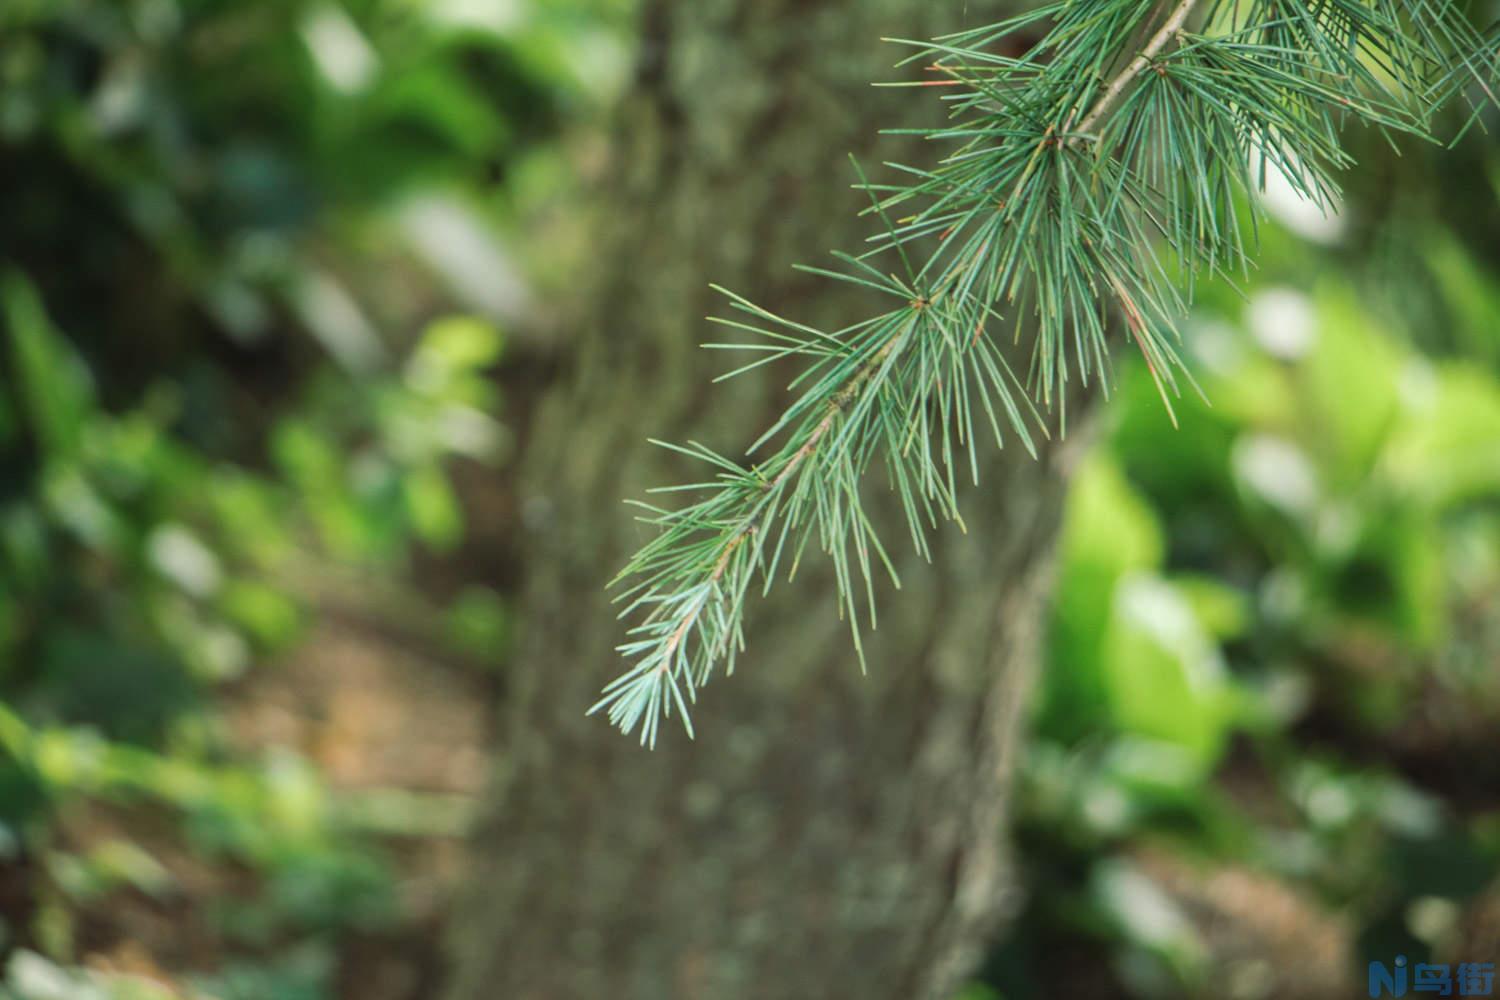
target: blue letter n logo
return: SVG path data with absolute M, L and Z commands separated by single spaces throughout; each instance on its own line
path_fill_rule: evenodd
M 1397 955 L 1393 970 L 1387 968 L 1384 963 L 1372 961 L 1368 967 L 1368 994 L 1372 999 L 1385 996 L 1402 997 L 1406 995 L 1408 987 L 1406 957 Z

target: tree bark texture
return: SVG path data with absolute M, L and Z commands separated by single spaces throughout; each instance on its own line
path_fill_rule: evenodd
M 910 553 L 900 522 L 890 532 L 905 590 L 882 587 L 879 629 L 867 635 L 868 675 L 862 677 L 827 574 L 811 550 L 797 579 L 755 605 L 736 676 L 715 679 L 698 699 L 695 743 L 671 723 L 654 753 L 583 713 L 623 665 L 612 647 L 624 636 L 602 587 L 646 532 L 620 500 L 703 473 L 644 440 L 695 438 L 737 454 L 785 401 L 786 368 L 709 385 L 734 359 L 697 346 L 718 337 L 702 318 L 724 308 L 707 283 L 717 281 L 780 313 L 835 329 L 885 306 L 851 287 L 806 277 L 789 266 L 857 245 L 870 231 L 846 156 L 922 163 L 939 152 L 875 133 L 942 113 L 931 92 L 874 90 L 903 53 L 880 36 L 927 37 L 998 15 L 996 5 L 967 0 L 646 0 L 638 84 L 622 109 L 596 257 L 601 271 L 560 383 L 547 392 L 526 447 L 523 500 L 527 586 L 520 610 L 524 635 L 507 675 L 491 799 L 473 839 L 473 866 L 455 917 L 453 1000 L 714 1000 L 857 997 L 866 1000 L 947 998 L 977 962 L 1014 892 L 1001 855 L 1007 791 L 1031 683 L 1062 488 L 1053 449 L 1036 462 L 1016 445 L 995 455 L 963 503 L 968 531 L 940 526 L 931 567 Z M 884 489 L 877 475 L 869 485 L 877 507 Z

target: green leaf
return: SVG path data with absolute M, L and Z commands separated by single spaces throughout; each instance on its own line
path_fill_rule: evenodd
M 1447 510 L 1471 501 L 1500 495 L 1500 385 L 1486 370 L 1454 361 L 1431 368 L 1414 368 L 1411 378 L 1407 416 L 1393 433 L 1386 454 L 1386 469 L 1403 491 L 1435 511 Z
M 1111 607 L 1118 582 L 1128 574 L 1154 570 L 1162 560 L 1164 541 L 1155 513 L 1129 484 L 1115 459 L 1106 451 L 1096 450 L 1080 465 L 1071 487 L 1064 515 L 1048 657 L 1050 666 L 1043 683 L 1041 728 L 1058 737 L 1076 736 L 1107 718 L 1109 697 L 1106 673 L 1105 631 L 1099 627 L 1100 609 Z
M 1351 491 L 1367 480 L 1396 418 L 1402 368 L 1394 337 L 1360 306 L 1350 291 L 1325 284 L 1316 297 L 1317 332 L 1315 342 L 1297 376 L 1307 400 L 1308 425 L 1301 429 L 1301 439 L 1312 452 L 1320 456 L 1319 467 L 1332 475 L 1334 488 Z
M 418 537 L 439 552 L 449 550 L 461 540 L 464 532 L 464 518 L 460 504 L 445 473 L 439 465 L 428 465 L 406 473 L 402 480 L 402 492 L 406 508 Z
M 65 338 L 51 325 L 36 289 L 24 275 L 12 270 L 0 278 L 0 308 L 8 334 L 17 383 L 15 390 L 23 403 L 30 426 L 46 456 L 50 458 L 71 459 L 78 455 L 84 423 L 93 414 L 92 384 L 86 368 Z
M 1172 585 L 1152 575 L 1137 573 L 1123 579 L 1115 592 L 1102 649 L 1112 715 L 1117 726 L 1123 731 L 1177 745 L 1190 752 L 1199 767 L 1206 771 L 1217 761 L 1228 738 L 1233 706 L 1227 673 L 1216 645 L 1197 619 L 1190 604 Z
M 478 372 L 498 362 L 503 346 L 503 337 L 492 324 L 473 316 L 460 315 L 436 319 L 426 327 L 407 367 L 414 380 L 423 381 L 430 372 L 450 376 L 454 374 Z

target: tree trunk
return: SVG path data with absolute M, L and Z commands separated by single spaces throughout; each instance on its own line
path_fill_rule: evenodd
M 996 455 L 964 505 L 968 532 L 940 527 L 932 567 L 907 554 L 900 592 L 885 588 L 879 630 L 867 636 L 869 676 L 861 675 L 827 575 L 803 573 L 754 610 L 738 672 L 701 692 L 695 743 L 671 725 L 654 753 L 583 713 L 623 664 L 612 648 L 623 636 L 602 586 L 646 533 L 620 501 L 699 472 L 644 440 L 698 438 L 732 453 L 744 449 L 783 401 L 787 371 L 709 386 L 729 359 L 696 346 L 712 336 L 702 317 L 723 309 L 708 283 L 715 280 L 778 312 L 835 328 L 884 306 L 850 288 L 795 273 L 789 265 L 857 244 L 868 232 L 845 154 L 918 162 L 938 154 L 874 134 L 941 110 L 919 92 L 871 89 L 901 54 L 880 36 L 921 37 L 957 29 L 998 11 L 974 0 L 647 0 L 639 82 L 623 113 L 597 255 L 603 275 L 574 349 L 575 368 L 545 399 L 528 442 L 523 499 L 526 565 L 525 636 L 507 675 L 492 800 L 475 834 L 471 884 L 456 916 L 453 1000 L 623 1000 L 858 997 L 864 1000 L 946 998 L 973 967 L 1013 893 L 1000 855 L 1007 786 L 1027 705 L 1061 489 L 1053 453 L 1035 462 L 1017 447 Z

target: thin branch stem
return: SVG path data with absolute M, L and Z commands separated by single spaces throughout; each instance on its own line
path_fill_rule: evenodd
M 852 402 L 866 382 L 885 361 L 908 328 L 904 327 L 894 334 L 842 385 L 829 398 L 827 412 L 815 428 L 764 488 L 767 493 L 783 486 L 818 446 L 832 428 L 836 416 Z M 664 655 L 656 670 L 660 675 L 670 672 L 678 647 L 707 607 L 710 589 L 705 590 L 683 613 L 664 645 Z M 756 507 L 726 538 L 723 549 L 717 558 L 709 578 L 710 585 L 716 585 L 725 573 L 735 549 L 756 529 L 763 507 Z
M 1082 135 L 1091 135 L 1102 119 L 1118 101 L 1132 82 L 1145 71 L 1152 61 L 1161 51 L 1182 29 L 1199 0 L 1180 0 L 1167 19 L 1145 44 L 1140 51 L 1108 85 L 1090 110 L 1079 123 L 1076 132 Z

